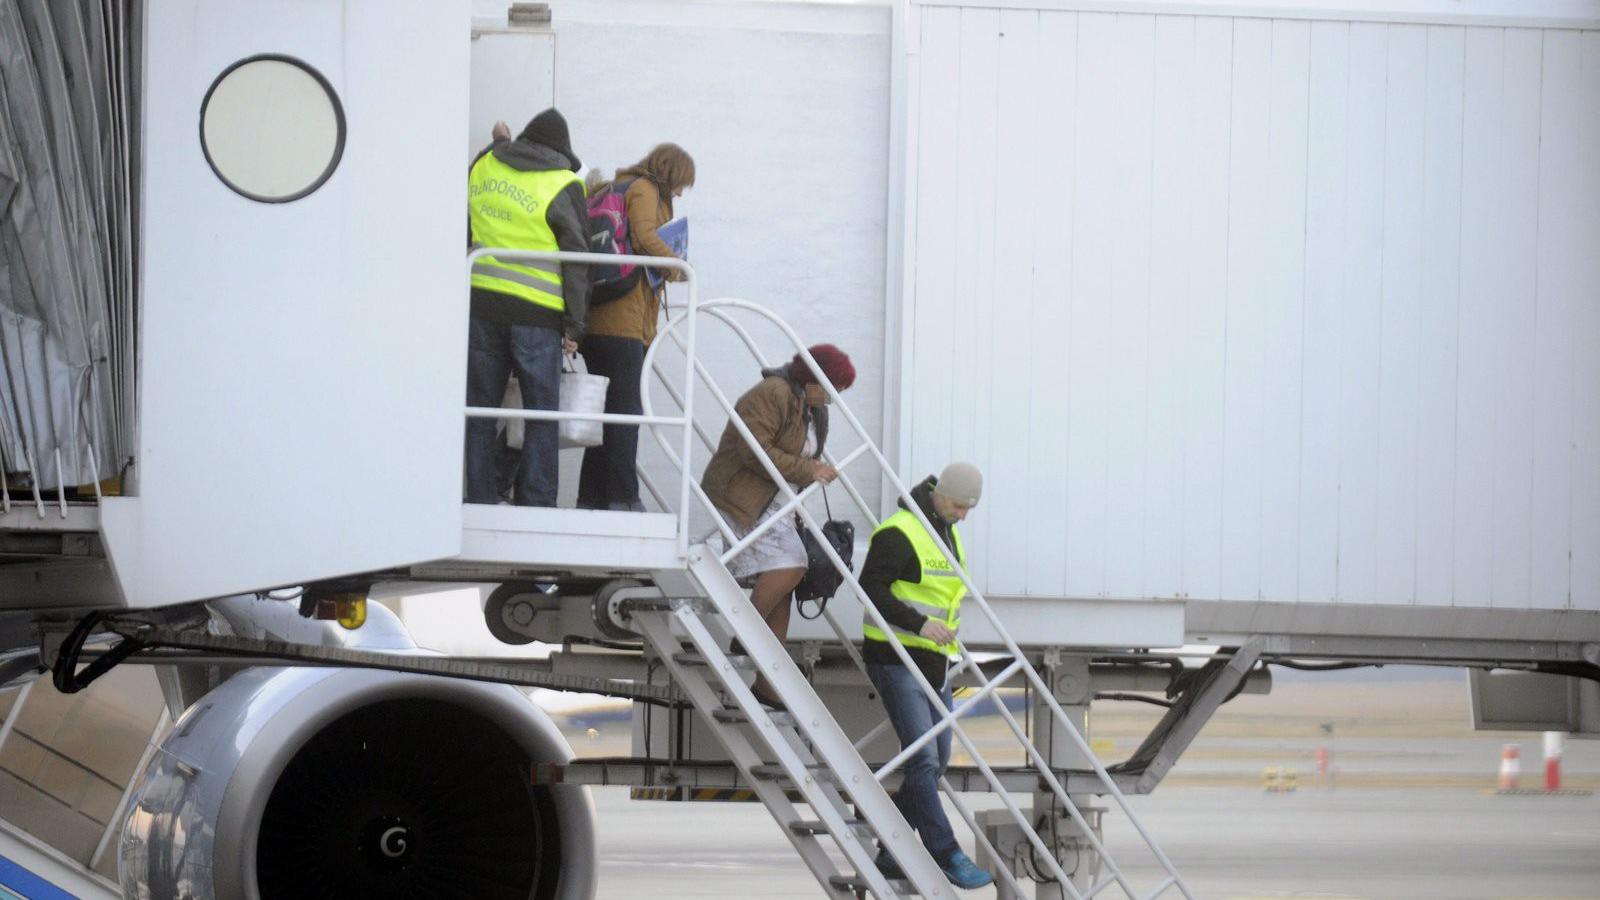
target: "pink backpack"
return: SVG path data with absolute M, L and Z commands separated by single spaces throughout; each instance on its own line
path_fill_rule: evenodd
M 613 183 L 587 199 L 589 252 L 627 255 L 633 253 L 628 234 L 628 223 L 625 194 L 634 179 L 628 179 Z M 627 294 L 639 280 L 643 270 L 634 264 L 591 266 L 591 307 L 610 302 Z

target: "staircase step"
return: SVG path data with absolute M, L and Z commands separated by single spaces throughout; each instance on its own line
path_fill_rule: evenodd
M 831 834 L 825 823 L 819 820 L 796 820 L 788 824 L 789 830 L 800 835 L 814 836 Z M 865 821 L 857 819 L 851 819 L 845 821 L 845 826 L 852 831 L 858 832 L 869 827 Z
M 781 781 L 789 779 L 789 775 L 779 763 L 764 763 L 751 768 L 752 777 L 765 780 Z M 806 769 L 820 780 L 835 780 L 835 776 L 825 763 L 820 762 L 806 763 Z
M 713 710 L 711 714 L 716 721 L 726 724 L 747 724 L 750 720 L 744 711 L 735 707 L 726 707 L 719 709 Z M 773 723 L 781 728 L 796 728 L 799 724 L 791 712 L 772 710 L 766 713 Z
M 715 605 L 706 598 L 675 598 L 657 597 L 655 598 L 638 598 L 625 600 L 618 604 L 618 611 L 629 614 L 669 613 L 685 609 L 691 610 L 700 616 L 715 616 L 719 614 Z
M 869 891 L 869 886 L 867 880 L 859 875 L 835 875 L 828 878 L 829 886 L 837 890 L 854 892 L 859 895 Z M 888 884 L 899 896 L 917 896 L 916 892 L 908 879 L 891 879 Z
M 673 655 L 673 660 L 681 665 L 698 666 L 709 666 L 710 662 L 702 655 L 697 652 L 683 651 Z M 757 667 L 754 661 L 747 656 L 735 655 L 728 655 L 727 660 L 734 668 L 746 671 L 755 671 Z

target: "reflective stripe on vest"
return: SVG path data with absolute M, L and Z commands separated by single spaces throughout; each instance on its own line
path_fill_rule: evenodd
M 891 585 L 891 594 L 926 616 L 944 624 L 954 632 L 960 627 L 959 605 L 967 590 L 959 574 L 910 510 L 901 509 L 887 519 L 874 531 L 874 535 L 887 529 L 896 529 L 906 536 L 921 564 L 920 582 L 895 581 Z M 956 658 L 960 652 L 956 643 L 938 644 L 916 633 L 907 631 L 891 624 L 893 637 L 906 647 L 935 651 Z M 964 550 L 958 529 L 953 524 L 950 530 L 952 548 L 964 570 Z M 868 618 L 863 627 L 865 638 L 887 642 L 888 636 Z
M 497 247 L 556 252 L 560 248 L 547 220 L 548 205 L 573 182 L 582 185 L 582 179 L 574 172 L 563 170 L 519 171 L 500 161 L 490 151 L 473 166 L 469 178 L 469 213 L 474 247 Z M 565 311 L 560 264 L 552 261 L 513 262 L 483 256 L 472 265 L 471 286 L 511 295 L 559 312 Z

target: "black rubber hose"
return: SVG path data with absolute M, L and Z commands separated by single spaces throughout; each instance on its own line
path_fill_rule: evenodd
M 57 690 L 65 695 L 80 692 L 124 660 L 146 647 L 143 642 L 125 637 L 79 672 L 77 667 L 85 642 L 103 618 L 103 613 L 95 611 L 84 616 L 61 643 L 52 670 L 52 681 Z

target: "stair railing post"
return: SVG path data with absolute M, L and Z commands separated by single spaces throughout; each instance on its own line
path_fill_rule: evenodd
M 683 415 L 686 425 L 681 436 L 681 451 L 678 542 L 679 557 L 687 562 L 690 519 L 690 502 L 692 475 L 692 460 L 694 409 L 693 373 L 696 365 L 697 337 L 698 288 L 693 269 L 685 263 L 677 261 L 685 275 L 688 293 L 685 381 L 687 389 L 682 403 Z

